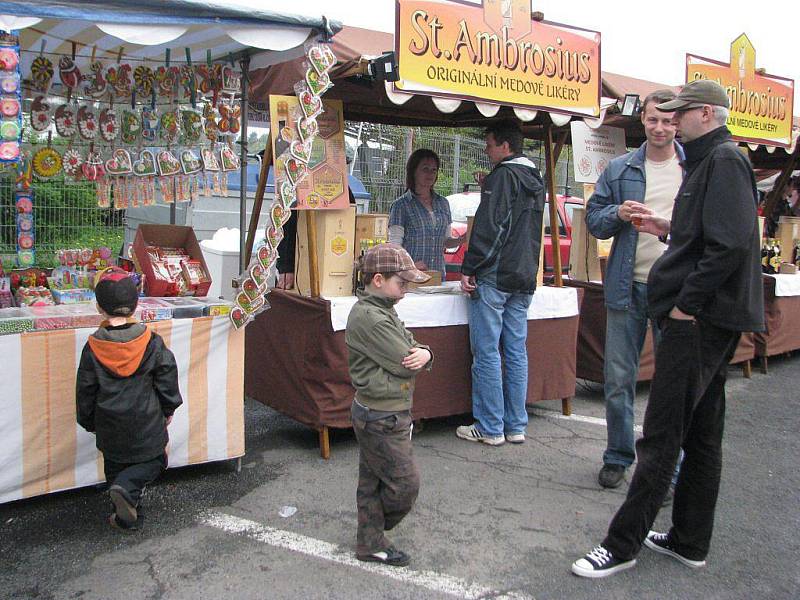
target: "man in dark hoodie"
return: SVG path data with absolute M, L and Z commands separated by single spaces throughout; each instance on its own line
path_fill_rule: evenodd
M 710 544 L 721 471 L 727 365 L 736 348 L 741 332 L 763 330 L 763 298 L 755 178 L 749 162 L 732 140 L 726 125 L 729 104 L 725 89 L 713 81 L 699 80 L 688 83 L 675 100 L 656 105 L 659 111 L 674 112 L 673 121 L 684 147 L 686 175 L 675 200 L 671 221 L 655 215 L 634 214 L 633 219 L 642 219 L 638 231 L 658 235 L 668 242 L 668 248 L 651 269 L 648 280 L 648 309 L 651 319 L 660 324 L 661 340 L 656 351 L 655 371 L 643 425 L 643 436 L 636 444 L 637 465 L 625 501 L 612 520 L 605 541 L 572 565 L 572 572 L 582 577 L 601 578 L 634 566 L 641 545 L 672 558 L 691 568 L 704 567 Z M 670 485 L 670 479 L 681 448 L 686 453 L 675 488 L 671 530 L 665 533 L 649 531 Z
M 462 266 L 461 289 L 471 296 L 469 311 L 470 340 L 473 357 L 472 374 L 472 396 L 474 424 L 457 428 L 456 435 L 461 439 L 498 446 L 505 442 L 524 443 L 528 418 L 526 408 L 528 365 L 526 345 L 527 329 L 527 312 L 535 289 L 540 250 L 544 201 L 544 189 L 541 176 L 533 163 L 522 155 L 523 135 L 517 122 L 500 121 L 485 130 L 486 152 L 494 167 L 483 183 L 480 203 L 475 216 L 468 248 Z M 500 345 L 503 349 L 501 364 Z
M 86 343 L 82 353 L 77 375 L 76 403 L 78 424 L 96 435 L 96 446 L 103 455 L 105 475 L 115 512 L 109 518 L 110 525 L 122 529 L 136 529 L 141 524 L 140 499 L 145 486 L 155 480 L 167 466 L 166 446 L 168 441 L 167 427 L 175 410 L 182 404 L 175 358 L 158 334 L 132 319 L 138 300 L 136 286 L 125 271 L 111 267 L 101 274 L 95 287 L 98 310 L 106 319 Z

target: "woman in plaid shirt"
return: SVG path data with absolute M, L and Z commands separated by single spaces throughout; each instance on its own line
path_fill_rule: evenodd
M 433 190 L 438 177 L 440 159 L 436 153 L 428 149 L 418 149 L 412 153 L 408 160 L 406 170 L 406 192 L 394 202 L 390 210 L 389 227 L 389 242 L 402 245 L 412 257 L 418 269 L 441 272 L 444 280 L 445 272 L 444 248 L 456 247 L 465 241 L 465 236 L 454 238 L 450 237 L 451 214 L 448 201 Z

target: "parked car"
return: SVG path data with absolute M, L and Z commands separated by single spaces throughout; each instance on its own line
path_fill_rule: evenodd
M 462 192 L 447 197 L 450 206 L 453 222 L 451 226 L 451 237 L 461 236 L 467 229 L 467 217 L 474 216 L 480 201 L 480 192 L 478 186 L 469 183 Z M 572 217 L 575 207 L 584 207 L 584 200 L 577 197 L 557 195 L 558 203 L 557 211 L 559 222 L 559 243 L 562 268 L 563 273 L 568 271 L 571 246 L 572 222 Z M 458 280 L 460 276 L 460 269 L 466 249 L 466 243 L 454 248 L 445 248 L 445 261 L 448 280 Z M 544 220 L 545 237 L 544 242 L 544 264 L 545 272 L 553 272 L 553 251 L 552 247 L 549 200 L 545 205 Z

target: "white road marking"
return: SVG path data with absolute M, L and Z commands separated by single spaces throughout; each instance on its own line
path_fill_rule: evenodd
M 555 411 L 538 408 L 529 408 L 529 412 L 546 418 L 566 420 L 570 420 L 598 425 L 606 426 L 606 420 L 601 418 L 588 416 L 576 415 L 575 414 L 567 416 Z M 634 425 L 634 431 L 638 433 L 642 433 L 642 426 L 638 425 Z
M 206 512 L 200 516 L 199 523 L 230 533 L 243 535 L 249 538 L 272 546 L 289 550 L 320 559 L 359 569 L 394 579 L 401 582 L 425 588 L 432 591 L 446 594 L 459 598 L 470 599 L 491 598 L 495 600 L 534 600 L 531 596 L 515 592 L 503 593 L 485 586 L 468 582 L 455 577 L 430 571 L 417 571 L 406 568 L 389 567 L 375 563 L 367 563 L 357 560 L 353 553 L 344 550 L 335 544 L 288 531 L 276 529 L 253 521 L 218 512 Z

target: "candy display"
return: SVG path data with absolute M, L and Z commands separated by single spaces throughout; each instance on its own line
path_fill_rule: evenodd
M 164 225 L 139 225 L 133 245 L 133 254 L 137 268 L 145 275 L 145 288 L 148 295 L 162 297 L 185 296 L 205 296 L 211 285 L 211 281 L 201 248 L 191 227 Z
M 3 34 L 0 38 L 0 162 L 5 163 L 18 162 L 21 154 L 22 134 L 22 114 L 21 107 L 22 99 L 20 87 L 19 57 L 20 51 L 18 39 L 14 36 Z
M 11 291 L 10 277 L 0 277 L 0 309 L 12 307 L 13 303 L 13 297 Z
M 49 289 L 43 286 L 37 286 L 33 287 L 21 287 L 16 290 L 16 301 L 19 306 L 31 306 L 54 305 L 55 301 Z
M 17 211 L 17 262 L 22 267 L 34 266 L 35 258 L 34 241 L 35 243 L 34 230 L 33 197 L 31 191 L 17 191 L 15 204 Z
M 14 334 L 32 330 L 34 327 L 34 321 L 33 316 L 29 309 L 25 307 L 20 307 L 16 308 L 0 308 L 0 335 Z
M 283 237 L 283 227 L 290 215 L 290 208 L 296 197 L 296 186 L 306 177 L 314 139 L 320 130 L 316 118 L 323 110 L 321 94 L 331 87 L 329 71 L 336 63 L 336 57 L 326 44 L 315 44 L 306 47 L 307 67 L 304 80 L 295 85 L 294 89 L 303 115 L 295 119 L 295 131 L 279 131 L 281 138 L 288 142 L 282 146 L 276 145 L 275 163 L 283 168 L 276 168 L 276 196 L 270 208 L 270 223 L 267 227 L 264 246 L 256 248 L 246 276 L 239 281 L 241 292 L 237 295 L 235 305 L 229 315 L 233 327 L 237 329 L 245 326 L 260 311 L 269 307 L 264 295 L 269 292 L 268 282 L 272 279 L 266 275 L 272 271 L 278 256 L 277 248 Z M 223 149 L 221 169 L 226 170 L 226 153 Z M 221 106 L 220 113 L 230 112 Z

